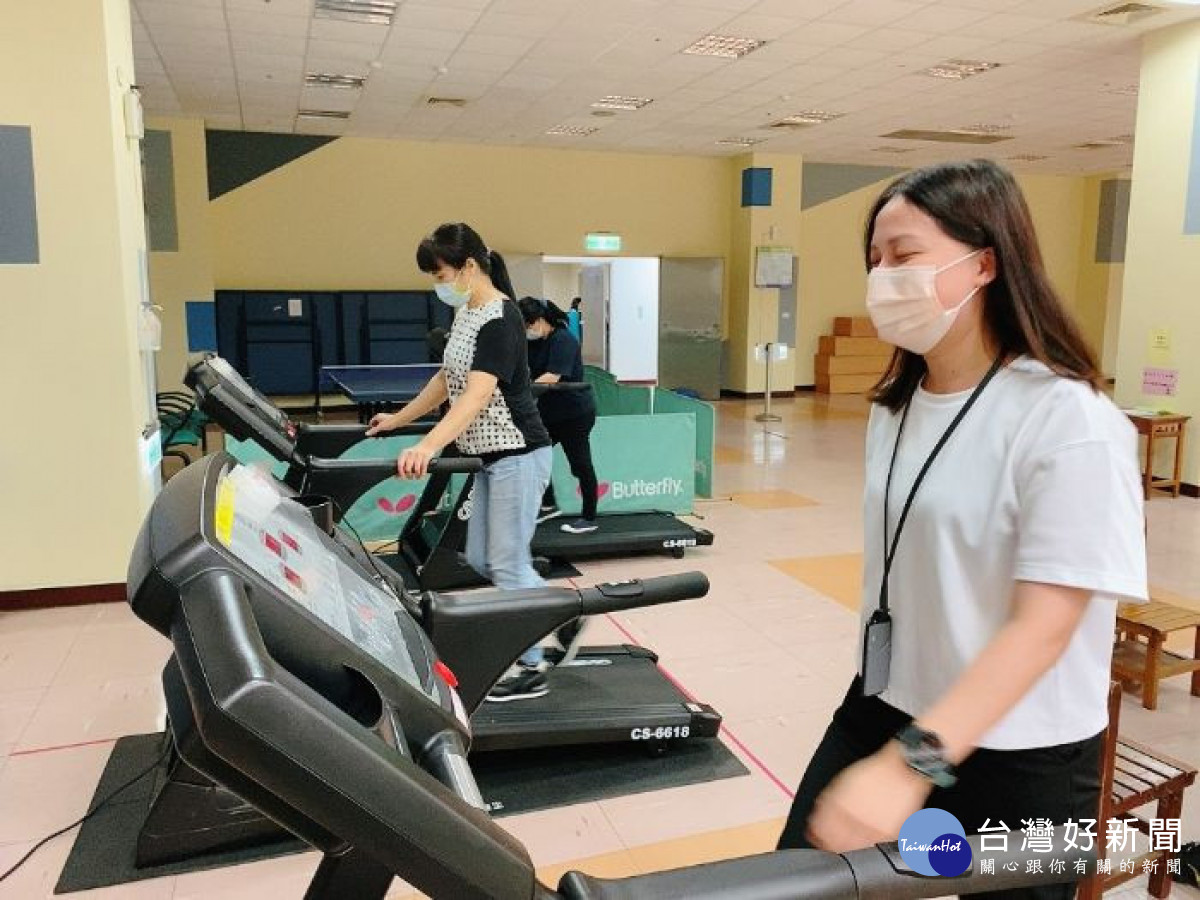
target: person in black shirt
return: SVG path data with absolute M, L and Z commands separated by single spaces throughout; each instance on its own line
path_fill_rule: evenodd
M 442 368 L 418 395 L 396 413 L 375 415 L 367 432 L 371 435 L 401 427 L 451 401 L 449 410 L 427 436 L 400 455 L 397 466 L 401 478 L 423 478 L 430 460 L 452 441 L 463 455 L 481 457 L 485 467 L 475 476 L 468 522 L 466 556 L 470 565 L 502 590 L 538 588 L 546 584 L 532 565 L 531 542 L 536 526 L 538 502 L 549 482 L 552 457 L 550 441 L 531 391 L 524 322 L 512 298 L 513 291 L 502 256 L 487 249 L 479 235 L 464 223 L 442 225 L 417 247 L 419 269 L 434 276 L 437 296 L 457 311 L 443 350 Z M 505 701 L 538 697 L 547 693 L 542 647 L 535 645 L 520 657 L 519 665 L 493 688 L 488 700 Z
M 561 444 L 573 474 L 579 483 L 582 505 L 580 518 L 563 524 L 560 530 L 574 534 L 586 534 L 597 530 L 596 512 L 598 499 L 598 483 L 591 456 L 589 438 L 596 419 L 596 408 L 592 391 L 548 391 L 538 399 L 539 411 L 553 443 Z M 583 382 L 583 367 L 580 344 L 568 329 L 567 315 L 551 301 L 524 296 L 519 303 L 529 342 L 529 363 L 531 376 L 537 383 Z M 551 484 L 542 499 L 541 521 L 557 515 L 557 503 Z

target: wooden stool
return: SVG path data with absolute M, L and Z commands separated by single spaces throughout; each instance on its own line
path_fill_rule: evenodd
M 1130 740 L 1120 738 L 1118 732 L 1122 689 L 1114 682 L 1109 691 L 1109 719 L 1101 762 L 1101 803 L 1096 830 L 1099 860 L 1107 856 L 1107 823 L 1111 820 L 1127 820 L 1141 833 L 1150 835 L 1150 822 L 1135 815 L 1132 810 L 1157 800 L 1155 819 L 1181 819 L 1184 792 L 1195 780 L 1198 769 Z M 1096 874 L 1079 882 L 1077 900 L 1097 900 L 1105 890 L 1139 876 L 1143 861 L 1154 860 L 1154 868 L 1149 881 L 1149 893 L 1160 900 L 1169 896 L 1172 883 L 1168 870 L 1168 861 L 1176 855 L 1166 850 L 1151 851 L 1135 860 L 1132 874 L 1125 872 L 1107 875 Z
M 1182 466 L 1186 425 L 1190 417 L 1185 415 L 1163 414 L 1145 414 L 1126 412 L 1127 416 L 1135 426 L 1139 434 L 1146 436 L 1146 460 L 1143 479 L 1145 494 L 1148 498 L 1153 489 L 1170 490 L 1175 498 L 1180 495 L 1182 480 Z M 1176 442 L 1173 474 L 1172 478 L 1157 478 L 1153 475 L 1154 445 L 1157 438 L 1174 438 Z
M 1192 672 L 1191 695 L 1200 697 L 1200 612 L 1152 600 L 1148 604 L 1121 605 L 1118 609 L 1116 626 L 1117 638 L 1113 653 L 1112 672 L 1119 681 L 1141 682 L 1143 707 L 1153 710 L 1157 708 L 1158 684 L 1159 679 Z M 1195 628 L 1195 648 L 1190 658 L 1163 649 L 1164 640 L 1170 632 Z

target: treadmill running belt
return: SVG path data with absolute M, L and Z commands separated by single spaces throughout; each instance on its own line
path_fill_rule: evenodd
M 720 741 L 700 741 L 680 746 L 667 757 L 653 758 L 639 747 L 578 748 L 499 754 L 490 762 L 472 761 L 482 793 L 494 805 L 493 814 L 499 816 L 741 776 L 749 772 Z M 146 814 L 152 780 L 147 776 L 83 824 L 60 875 L 54 893 L 69 893 L 175 874 L 227 866 L 305 851 L 306 845 L 292 837 L 260 847 L 204 855 L 186 861 L 139 869 L 133 864 L 137 836 Z M 97 787 L 93 803 L 152 764 L 160 756 L 162 734 L 126 736 L 117 741 Z
M 712 544 L 712 534 L 702 529 L 694 528 L 666 511 L 600 515 L 597 520 L 599 527 L 597 531 L 582 535 L 570 534 L 561 530 L 561 520 L 553 519 L 538 525 L 532 544 L 535 554 L 568 559 L 582 559 L 590 557 L 623 555 L 640 552 L 669 552 L 695 546 L 707 546 Z

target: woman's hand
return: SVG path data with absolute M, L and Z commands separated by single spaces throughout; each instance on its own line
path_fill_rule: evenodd
M 423 441 L 414 446 L 403 451 L 397 460 L 397 469 L 399 477 L 407 479 L 419 479 L 425 477 L 430 462 L 435 456 L 437 452 L 434 448 Z
M 367 436 L 374 436 L 382 432 L 389 431 L 396 427 L 392 424 L 393 414 L 385 413 L 381 412 L 376 414 L 371 418 L 366 433 Z
M 907 767 L 896 744 L 890 743 L 883 749 L 851 766 L 838 775 L 818 798 L 808 828 L 808 839 L 818 848 L 839 853 L 897 839 L 901 827 L 908 817 L 921 808 L 932 787 L 931 783 Z

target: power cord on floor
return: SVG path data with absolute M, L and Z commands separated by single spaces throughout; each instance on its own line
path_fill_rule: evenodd
M 171 752 L 172 744 L 168 742 L 162 754 L 148 767 L 100 800 L 83 817 L 38 841 L 26 854 L 5 872 L 0 875 L 0 883 L 9 878 L 20 868 L 40 849 L 52 840 L 81 825 L 99 812 L 119 795 L 158 768 Z

